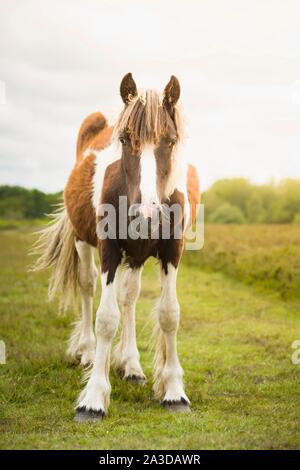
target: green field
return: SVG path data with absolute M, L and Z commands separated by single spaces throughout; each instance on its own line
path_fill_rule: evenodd
M 57 316 L 57 305 L 47 303 L 47 273 L 40 274 L 28 273 L 26 269 L 30 261 L 27 251 L 32 239 L 28 228 L 0 231 L 1 280 L 0 339 L 5 341 L 7 349 L 7 363 L 0 366 L 0 448 L 33 449 L 221 449 L 291 449 L 300 448 L 299 420 L 300 416 L 300 366 L 291 364 L 292 342 L 300 337 L 299 250 L 300 239 L 299 228 L 292 226 L 262 228 L 258 233 L 255 226 L 225 227 L 216 225 L 207 227 L 203 253 L 189 253 L 185 255 L 179 274 L 178 291 L 182 314 L 178 342 L 180 358 L 185 372 L 186 391 L 192 402 L 192 412 L 188 414 L 170 414 L 153 400 L 151 389 L 151 368 L 153 349 L 150 339 L 152 327 L 151 309 L 159 292 L 155 262 L 151 260 L 147 265 L 143 277 L 143 288 L 137 311 L 138 342 L 141 354 L 141 361 L 148 378 L 146 386 L 142 388 L 123 381 L 111 371 L 112 393 L 109 416 L 102 422 L 77 424 L 73 421 L 75 400 L 81 388 L 81 370 L 73 365 L 64 354 L 74 315 Z

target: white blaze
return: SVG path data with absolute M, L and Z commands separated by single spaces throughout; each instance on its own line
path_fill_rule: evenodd
M 141 168 L 141 178 L 140 185 L 141 197 L 142 211 L 145 217 L 151 217 L 154 204 L 159 204 L 159 200 L 157 192 L 157 172 L 156 161 L 153 147 L 146 147 L 142 153 L 140 162 Z

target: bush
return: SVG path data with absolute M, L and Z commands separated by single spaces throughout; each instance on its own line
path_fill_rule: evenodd
M 196 264 L 201 267 L 214 271 L 221 271 L 245 283 L 275 290 L 284 298 L 300 297 L 300 226 L 295 224 L 283 225 L 227 225 L 205 224 L 204 248 L 198 252 L 185 252 L 184 259 L 188 264 Z
M 245 218 L 241 209 L 240 208 L 229 203 L 224 203 L 215 211 L 213 213 L 210 218 L 210 222 L 214 223 L 235 224 L 233 223 L 241 224 L 245 223 Z
M 299 211 L 300 203 L 300 180 L 292 179 L 285 179 L 278 184 L 272 183 L 261 185 L 256 185 L 243 178 L 233 178 L 229 179 L 220 180 L 213 184 L 211 188 L 204 193 L 202 200 L 205 206 L 205 220 L 212 222 L 221 222 L 228 223 L 226 220 L 215 218 L 216 211 L 226 204 L 239 208 L 243 216 L 238 223 L 245 221 L 249 223 L 292 223 L 296 215 Z
M 295 224 L 300 224 L 300 213 L 298 213 L 294 215 L 293 222 Z

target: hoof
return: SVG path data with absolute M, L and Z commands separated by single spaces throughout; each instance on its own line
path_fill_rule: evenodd
M 80 407 L 76 409 L 75 421 L 77 422 L 96 421 L 102 420 L 106 414 L 101 410 L 86 409 L 86 407 Z
M 138 384 L 139 385 L 144 386 L 146 382 L 146 378 L 144 376 L 140 376 L 133 374 L 134 375 L 129 375 L 125 377 L 125 380 L 134 384 Z
M 182 397 L 181 400 L 175 401 L 177 400 L 164 400 L 162 403 L 163 407 L 168 411 L 176 413 L 178 412 L 183 413 L 189 413 L 190 411 L 190 406 L 187 400 Z

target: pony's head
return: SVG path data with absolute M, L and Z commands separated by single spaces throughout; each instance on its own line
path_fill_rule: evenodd
M 145 218 L 151 217 L 153 210 L 159 208 L 162 202 L 168 198 L 174 190 L 174 172 L 176 172 L 176 156 L 179 145 L 183 137 L 182 117 L 177 105 L 180 95 L 180 87 L 178 79 L 173 75 L 161 94 L 153 90 L 138 90 L 130 72 L 122 80 L 120 88 L 121 96 L 125 106 L 118 119 L 114 129 L 114 137 L 119 140 L 122 147 L 122 163 L 125 174 L 128 194 L 130 204 L 141 203 L 141 211 Z

